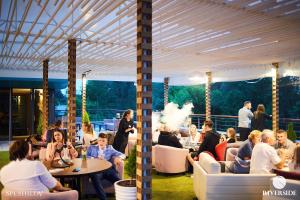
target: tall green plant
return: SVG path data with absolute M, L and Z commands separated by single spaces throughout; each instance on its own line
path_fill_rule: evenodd
M 82 123 L 88 122 L 86 123 L 90 124 L 90 121 L 89 114 L 85 111 L 82 118 Z
M 36 133 L 39 135 L 42 135 L 42 128 L 43 130 L 42 123 L 43 123 L 42 118 L 42 114 L 40 111 L 39 115 L 38 124 Z
M 288 139 L 289 139 L 294 142 L 297 138 L 296 132 L 294 130 L 294 124 L 290 122 L 288 125 L 288 128 L 287 133 Z
M 131 181 L 136 178 L 136 151 L 137 153 L 136 148 L 136 144 L 131 151 L 128 157 L 128 159 L 125 165 L 124 169 L 126 174 L 130 177 L 131 177 Z

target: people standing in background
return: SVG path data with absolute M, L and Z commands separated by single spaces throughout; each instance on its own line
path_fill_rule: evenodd
M 253 118 L 253 114 L 251 111 L 251 102 L 249 101 L 245 101 L 244 104 L 243 108 L 240 109 L 238 113 L 238 125 L 240 136 L 240 140 L 243 141 L 247 140 L 251 130 L 251 119 Z
M 262 130 L 266 129 L 265 120 L 271 120 L 272 118 L 272 116 L 265 113 L 265 108 L 263 104 L 259 104 L 257 107 L 257 109 L 254 113 L 254 115 L 252 119 L 251 124 L 252 130 L 255 130 L 264 131 Z
M 113 145 L 114 149 L 115 149 L 120 152 L 125 153 L 125 150 L 128 143 L 128 139 L 129 133 L 134 133 L 133 114 L 133 110 L 129 109 L 130 110 L 125 111 L 119 124 L 118 130 L 114 139 Z

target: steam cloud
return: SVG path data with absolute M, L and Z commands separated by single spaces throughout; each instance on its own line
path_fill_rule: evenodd
M 152 127 L 154 131 L 160 127 L 160 122 L 162 122 L 166 124 L 166 125 L 170 130 L 171 131 L 175 131 L 179 129 L 179 127 L 185 125 L 187 122 L 188 116 L 193 113 L 192 112 L 193 104 L 191 103 L 184 104 L 182 108 L 180 109 L 178 104 L 176 104 L 172 102 L 171 102 L 166 105 L 165 110 L 162 111 L 160 117 L 160 113 L 152 113 Z

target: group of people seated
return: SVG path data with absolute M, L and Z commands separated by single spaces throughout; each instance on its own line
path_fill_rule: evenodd
M 62 191 L 66 191 L 71 189 L 65 187 L 51 175 L 42 162 L 38 160 L 34 160 L 29 156 L 32 155 L 30 145 L 27 141 L 20 140 L 13 142 L 9 149 L 9 156 L 10 162 L 1 169 L 0 174 L 0 180 L 4 187 L 9 190 L 36 191 L 49 192 L 49 190 Z M 120 178 L 117 172 L 116 167 L 122 163 L 122 161 L 126 156 L 122 153 L 116 150 L 110 145 L 108 143 L 107 134 L 101 132 L 98 136 L 96 145 L 90 145 L 90 141 L 95 138 L 83 136 L 83 140 L 87 149 L 86 157 L 96 159 L 104 159 L 112 163 L 113 167 L 100 173 L 92 174 L 90 176 L 98 198 L 102 200 L 107 198 L 102 185 L 102 180 L 105 179 L 113 183 L 121 179 Z M 74 147 L 71 142 L 65 140 L 63 130 L 56 128 L 51 131 L 52 139 L 47 145 L 46 156 L 46 160 L 53 162 L 65 159 L 72 159 L 79 156 L 78 152 Z M 89 127 L 89 124 L 84 124 L 84 126 Z
M 287 138 L 287 132 L 283 130 L 279 130 L 275 133 L 270 130 L 266 129 L 262 131 L 258 130 L 254 130 L 248 135 L 248 139 L 240 142 L 239 149 L 234 161 L 229 165 L 229 171 L 236 173 L 271 173 L 273 168 L 283 168 L 289 160 L 289 167 L 294 171 L 300 171 L 300 147 Z M 224 142 L 229 143 L 237 143 L 236 132 L 234 128 L 228 128 L 225 135 L 220 134 L 213 129 L 213 122 L 210 120 L 206 120 L 203 125 L 201 133 L 197 132 L 197 129 L 195 125 L 190 125 L 189 135 L 185 138 L 200 145 L 195 149 L 191 151 L 187 158 L 191 163 L 199 159 L 199 154 L 203 152 L 207 152 L 217 159 L 216 146 L 219 144 Z M 166 125 L 162 124 L 159 137 L 158 138 L 158 144 L 170 146 L 178 148 L 184 148 L 184 145 L 180 141 L 180 137 L 175 132 L 171 132 Z

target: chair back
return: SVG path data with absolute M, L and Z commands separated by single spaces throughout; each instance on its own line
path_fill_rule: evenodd
M 220 161 L 224 161 L 225 159 L 225 153 L 227 146 L 227 141 L 221 143 L 217 145 L 216 145 L 215 149 L 217 156 L 217 160 Z
M 235 161 L 235 156 L 236 156 L 238 152 L 238 148 L 227 148 L 226 157 L 226 161 Z

